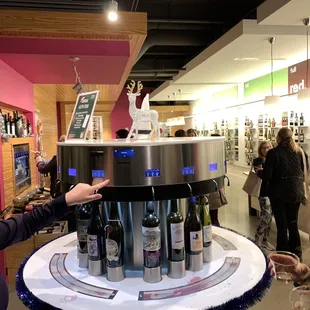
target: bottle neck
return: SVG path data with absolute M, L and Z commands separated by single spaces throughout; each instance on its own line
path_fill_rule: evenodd
M 192 202 L 189 202 L 188 211 L 188 212 L 192 214 L 196 213 L 196 203 Z
M 95 217 L 100 216 L 99 205 L 99 203 L 93 202 L 92 205 L 92 217 Z
M 116 202 L 112 202 L 111 205 L 110 210 L 110 214 L 109 219 L 112 220 L 117 220 L 119 219 L 118 210 L 118 206 Z
M 154 214 L 154 209 L 153 202 L 148 202 L 147 205 L 147 213 L 150 214 Z
M 178 207 L 177 200 L 171 200 L 171 212 L 177 213 L 178 211 Z

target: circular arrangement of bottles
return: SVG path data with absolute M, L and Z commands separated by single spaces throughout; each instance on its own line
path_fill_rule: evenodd
M 118 206 L 116 202 L 111 203 L 109 218 L 105 226 L 100 213 L 100 202 L 94 202 L 78 206 L 76 210 L 79 266 L 82 268 L 88 268 L 90 276 L 98 276 L 106 274 L 108 280 L 114 282 L 122 281 L 125 277 L 124 264 L 124 229 L 118 213 Z M 171 201 L 171 211 L 167 216 L 165 225 L 167 225 L 167 240 L 168 277 L 176 279 L 186 277 L 186 270 L 195 271 L 199 271 L 203 269 L 203 262 L 211 262 L 212 227 L 207 198 L 203 196 L 198 198 L 192 197 L 188 200 L 188 211 L 184 222 L 183 215 L 179 212 L 176 199 Z M 153 202 L 149 202 L 142 223 L 143 275 L 144 282 L 152 283 L 156 283 L 162 280 L 161 261 L 161 224 L 157 215 L 155 214 Z

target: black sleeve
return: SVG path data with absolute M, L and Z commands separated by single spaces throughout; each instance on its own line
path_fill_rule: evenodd
M 264 170 L 263 171 L 263 175 L 262 175 L 264 180 L 270 180 L 273 178 L 277 161 L 276 153 L 275 149 L 271 149 L 273 150 L 268 151 L 265 162 Z
M 47 225 L 51 224 L 53 221 L 65 215 L 69 210 L 65 200 L 65 194 L 55 199 L 51 204 L 47 204 L 41 207 L 37 207 L 28 213 L 23 215 L 15 216 L 4 221 L 0 221 L 0 250 L 2 250 L 9 246 L 13 244 L 27 239 L 33 235 L 33 234 L 42 229 Z

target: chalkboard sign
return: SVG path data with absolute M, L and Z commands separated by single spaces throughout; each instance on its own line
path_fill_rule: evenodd
M 77 99 L 73 113 L 71 119 L 67 134 L 67 139 L 85 139 L 88 131 L 90 122 L 92 119 L 92 117 L 98 97 L 99 91 L 95 91 L 79 94 Z

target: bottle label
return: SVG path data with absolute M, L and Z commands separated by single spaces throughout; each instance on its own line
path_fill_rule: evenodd
M 171 223 L 171 243 L 172 249 L 176 249 L 180 250 L 184 248 L 184 224 L 182 223 Z
M 198 231 L 192 232 L 190 232 L 190 247 L 192 252 L 196 252 L 204 250 L 203 249 L 203 243 L 202 234 L 202 230 Z
M 118 245 L 116 241 L 108 238 L 106 240 L 106 253 L 107 260 L 112 261 L 118 261 L 119 259 L 119 254 L 118 256 L 119 250 Z
M 89 223 L 89 220 L 77 220 L 77 230 L 78 240 L 82 242 L 87 242 L 87 231 Z
M 210 225 L 208 226 L 203 226 L 203 237 L 204 243 L 208 243 L 212 242 L 212 226 Z
M 143 249 L 143 250 L 148 251 L 159 251 L 161 248 L 161 238 L 160 229 L 159 227 L 155 227 L 149 228 L 151 227 L 146 227 L 142 226 Z
M 100 245 L 100 240 L 97 235 L 87 235 L 87 241 L 88 255 L 91 257 L 95 257 L 99 258 L 100 256 L 100 252 L 101 252 L 99 247 Z M 101 238 L 100 235 L 99 238 Z
M 15 127 L 16 126 L 12 125 L 12 135 L 15 136 L 16 135 L 15 131 Z

